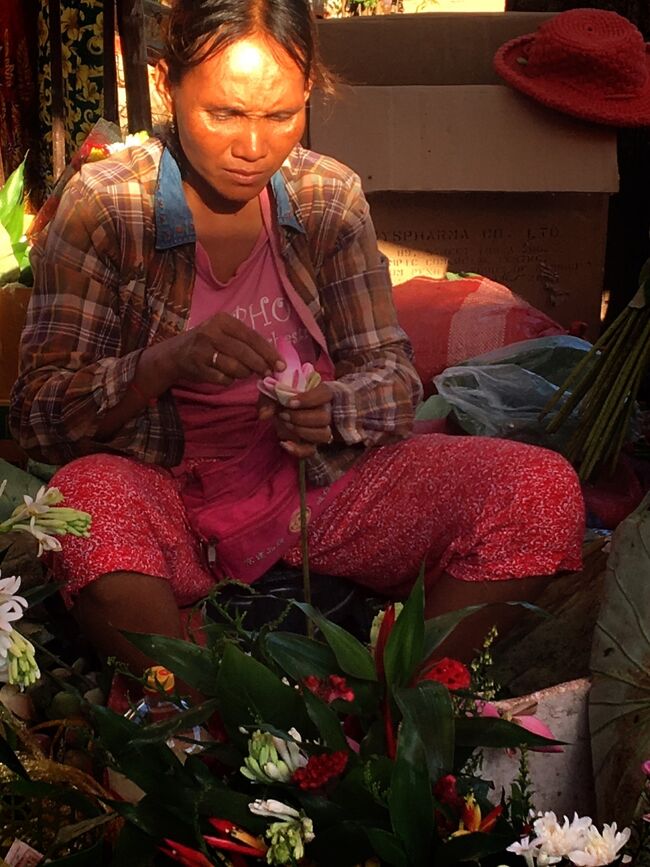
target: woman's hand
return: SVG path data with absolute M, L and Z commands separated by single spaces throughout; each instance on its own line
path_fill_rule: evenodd
M 255 331 L 236 318 L 226 313 L 218 313 L 198 326 L 166 342 L 174 370 L 174 381 L 187 380 L 227 386 L 237 379 L 245 379 L 253 375 L 262 377 L 284 369 L 286 365 L 275 347 Z
M 328 445 L 333 439 L 331 405 L 333 394 L 327 383 L 321 382 L 317 387 L 295 396 L 287 407 L 283 406 L 276 401 L 262 395 L 258 405 L 258 412 L 261 419 L 275 418 L 275 426 L 282 445 L 289 453 L 299 458 L 311 457 L 319 445 Z

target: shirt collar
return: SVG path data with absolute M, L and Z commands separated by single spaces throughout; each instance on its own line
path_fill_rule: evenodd
M 196 234 L 190 210 L 185 197 L 179 165 L 168 148 L 164 147 L 160 161 L 155 194 L 155 203 L 156 249 L 161 250 L 169 249 L 184 244 L 196 242 Z M 302 233 L 305 232 L 295 213 L 288 194 L 286 182 L 281 169 L 272 176 L 270 183 L 276 204 L 278 223 Z

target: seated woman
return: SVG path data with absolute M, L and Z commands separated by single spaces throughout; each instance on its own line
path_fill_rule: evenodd
M 180 636 L 179 608 L 206 594 L 224 574 L 252 583 L 278 560 L 299 563 L 297 457 L 308 458 L 310 565 L 318 571 L 346 577 L 388 597 L 404 596 L 425 560 L 428 616 L 476 603 L 532 598 L 557 570 L 577 570 L 581 564 L 583 504 L 576 476 L 561 456 L 536 447 L 490 439 L 411 434 L 413 414 L 421 393 L 408 342 L 396 320 L 386 262 L 380 254 L 359 179 L 347 167 L 299 146 L 311 87 L 331 85 L 319 60 L 309 0 L 178 0 L 171 12 L 164 56 L 157 67 L 157 86 L 174 119 L 168 132 L 83 169 L 70 181 L 53 222 L 37 239 L 33 255 L 35 285 L 21 346 L 21 371 L 12 396 L 12 430 L 28 453 L 62 466 L 54 479 L 70 505 L 93 514 L 92 539 L 65 538 L 55 571 L 82 627 L 100 651 L 139 667 L 147 662 L 119 633 L 120 629 Z M 283 407 L 259 395 L 258 381 L 286 366 L 277 344 L 284 338 L 323 375 L 321 384 Z M 505 616 L 490 610 L 454 636 L 446 651 L 467 659 L 491 623 L 513 616 L 504 606 Z

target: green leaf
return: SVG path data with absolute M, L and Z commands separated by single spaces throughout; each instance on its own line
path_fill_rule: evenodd
M 303 636 L 291 633 L 277 631 L 268 634 L 265 638 L 265 646 L 269 655 L 288 675 L 296 681 L 300 681 L 311 675 L 324 678 L 337 671 L 337 665 L 336 658 L 329 646 Z
M 353 867 L 363 862 L 371 853 L 365 829 L 356 823 L 346 821 L 342 821 L 318 831 L 314 840 L 307 849 L 306 861 L 324 865 L 336 865 L 336 867 Z
M 168 799 L 173 804 L 181 795 L 185 786 L 192 782 L 176 755 L 164 744 L 156 743 L 138 743 L 137 738 L 141 734 L 139 726 L 107 708 L 96 704 L 90 708 L 91 717 L 96 728 L 100 742 L 110 753 L 117 769 L 146 792 L 157 793 L 162 800 Z
M 307 717 L 299 695 L 292 687 L 287 686 L 269 669 L 258 661 L 248 656 L 230 642 L 226 647 L 216 684 L 216 689 L 223 721 L 236 733 L 240 726 L 267 724 L 287 732 L 293 725 L 300 730 Z
M 368 838 L 375 852 L 382 862 L 395 867 L 409 867 L 404 849 L 395 835 L 382 829 L 374 828 L 367 828 L 366 831 Z
M 516 839 L 513 834 L 485 833 L 475 832 L 459 836 L 445 842 L 436 848 L 431 863 L 439 867 L 447 867 L 447 865 L 457 865 L 461 862 L 470 861 L 478 861 L 478 859 L 491 854 L 503 854 L 508 846 Z
M 475 747 L 480 746 L 498 748 L 516 748 L 521 746 L 536 747 L 562 744 L 563 742 L 544 738 L 504 719 L 478 717 L 464 718 L 455 719 L 456 745 L 463 747 Z
M 462 620 L 474 613 L 484 608 L 490 604 L 479 604 L 448 612 L 425 621 L 425 631 L 423 659 L 428 659 L 445 639 L 449 636 Z M 535 604 L 523 601 L 512 601 L 505 604 L 524 608 L 546 618 L 552 617 L 548 613 Z
M 123 635 L 140 650 L 159 664 L 165 666 L 184 682 L 204 695 L 211 697 L 215 695 L 215 687 L 218 667 L 213 660 L 209 650 L 185 640 L 158 635 L 122 631 Z
M 81 836 L 116 819 L 116 815 L 112 813 L 106 813 L 60 828 L 53 844 L 53 848 L 55 851 Z
M 113 848 L 110 867 L 150 867 L 157 844 L 152 837 L 129 823 L 125 823 Z M 98 860 L 97 864 L 104 863 Z
M 4 185 L 0 190 L 0 222 L 5 228 L 10 237 L 12 244 L 17 242 L 23 234 L 24 207 L 23 206 L 25 160 L 9 177 Z
M 635 511 L 621 523 L 615 532 L 607 564 L 604 589 L 593 641 L 591 657 L 592 683 L 589 698 L 589 713 L 593 762 L 598 813 L 625 825 L 629 823 L 645 781 L 639 766 L 650 756 L 650 582 L 650 493 Z
M 310 718 L 316 727 L 320 735 L 321 742 L 332 750 L 349 750 L 348 744 L 339 719 L 336 713 L 322 699 L 305 689 L 303 699 Z
M 183 711 L 178 712 L 168 719 L 138 727 L 137 733 L 133 734 L 130 740 L 131 743 L 165 743 L 170 737 L 179 732 L 187 732 L 192 728 L 199 725 L 209 719 L 218 708 L 218 701 L 212 699 Z
M 21 594 L 26 600 L 29 607 L 39 604 L 51 596 L 59 592 L 59 587 L 56 582 L 53 581 L 30 587 L 23 592 L 21 590 Z
M 0 733 L 0 763 L 4 764 L 12 771 L 25 780 L 29 780 L 29 776 L 26 770 L 5 738 Z
M 11 282 L 17 279 L 20 273 L 20 264 L 14 253 L 11 237 L 4 226 L 0 222 L 0 285 L 6 283 Z
M 415 726 L 405 719 L 399 731 L 396 761 L 394 766 L 389 797 L 389 810 L 393 829 L 407 853 L 409 867 L 427 867 L 429 851 L 434 822 L 433 802 L 424 746 Z
M 420 683 L 411 689 L 400 689 L 395 692 L 395 699 L 405 720 L 415 728 L 423 743 L 428 771 L 431 780 L 435 782 L 443 775 L 453 770 L 455 735 L 454 711 L 449 691 L 441 684 L 429 681 Z
M 96 867 L 104 862 L 102 855 L 104 844 L 103 836 L 93 845 L 89 848 L 61 858 L 47 861 L 48 867 Z M 129 861 L 129 867 L 137 867 L 136 862 Z
M 357 639 L 341 627 L 328 620 L 316 609 L 305 603 L 294 602 L 319 628 L 335 655 L 339 666 L 346 674 L 360 679 L 373 681 L 377 679 L 374 663 L 368 649 Z
M 460 622 L 468 616 L 482 609 L 484 604 L 470 606 L 454 611 L 448 612 L 433 618 L 427 620 L 424 625 L 423 659 L 428 659 L 442 642 L 449 636 Z
M 258 795 L 253 793 L 245 794 L 220 786 L 215 785 L 211 789 L 197 794 L 197 808 L 199 815 L 224 819 L 239 825 L 254 834 L 263 833 L 268 823 L 266 819 L 253 815 L 248 806 Z
M 420 573 L 406 602 L 389 635 L 384 652 L 384 664 L 387 683 L 391 688 L 405 686 L 410 682 L 422 659 L 424 635 L 424 587 L 422 574 Z

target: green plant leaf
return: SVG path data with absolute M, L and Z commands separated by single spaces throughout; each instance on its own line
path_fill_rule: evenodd
M 410 721 L 404 720 L 399 731 L 396 760 L 394 766 L 389 797 L 389 810 L 393 830 L 407 853 L 409 867 L 425 867 L 428 863 L 429 848 L 433 831 L 434 815 L 432 795 L 424 745 L 415 727 Z
M 369 650 L 357 639 L 341 627 L 325 618 L 318 610 L 305 603 L 294 602 L 319 628 L 334 653 L 341 670 L 350 676 L 365 680 L 373 681 L 377 679 L 375 667 Z
M 423 659 L 428 659 L 442 642 L 448 637 L 462 620 L 473 613 L 482 609 L 485 605 L 473 605 L 454 611 L 448 612 L 425 621 L 424 628 Z
M 47 861 L 48 867 L 95 867 L 103 863 L 103 854 L 104 841 L 101 837 L 97 842 L 87 849 L 66 856 L 61 858 Z M 137 867 L 135 862 L 129 861 L 130 867 Z
M 13 245 L 23 236 L 24 209 L 23 205 L 24 187 L 24 174 L 25 162 L 24 160 L 9 177 L 0 191 L 0 222 L 6 229 Z
M 296 681 L 300 681 L 311 675 L 324 678 L 337 671 L 338 666 L 334 654 L 328 645 L 316 641 L 297 634 L 276 631 L 265 635 L 265 647 L 270 657 L 285 671 L 287 675 Z
M 410 594 L 389 635 L 384 652 L 384 664 L 387 683 L 390 688 L 406 686 L 411 680 L 422 659 L 424 635 L 424 592 L 423 577 L 420 573 Z
M 149 835 L 127 822 L 123 827 L 113 848 L 110 867 L 150 867 L 157 845 L 156 841 Z M 95 864 L 102 864 L 98 860 Z
M 424 746 L 425 756 L 430 779 L 434 782 L 453 769 L 455 738 L 455 726 L 453 706 L 449 692 L 445 687 L 438 683 L 428 681 L 417 684 L 414 688 L 396 690 L 394 696 L 404 720 L 409 722 L 417 731 Z
M 59 829 L 52 847 L 55 851 L 81 836 L 116 819 L 116 815 L 112 813 L 107 813 L 80 821 L 71 825 L 67 825 Z
M 364 827 L 349 821 L 341 821 L 318 832 L 313 842 L 308 846 L 305 861 L 325 865 L 336 865 L 336 867 L 352 867 L 361 863 L 371 854 L 370 847 Z
M 5 738 L 0 733 L 0 763 L 4 764 L 12 771 L 25 780 L 29 780 L 29 776 L 26 770 Z
M 185 640 L 158 635 L 122 631 L 123 635 L 140 650 L 160 664 L 166 667 L 187 684 L 208 697 L 215 697 L 217 666 L 213 660 L 209 650 Z
M 138 727 L 138 732 L 131 736 L 130 743 L 163 743 L 177 732 L 186 732 L 193 727 L 199 725 L 209 719 L 218 708 L 218 702 L 214 698 L 188 709 L 177 713 L 168 719 Z
M 480 858 L 492 854 L 502 854 L 515 839 L 514 834 L 508 835 L 496 833 L 482 833 L 476 832 L 459 836 L 445 842 L 436 848 L 431 863 L 439 867 L 447 867 L 447 865 L 457 865 L 461 862 L 470 861 L 476 862 Z
M 562 745 L 561 741 L 547 739 L 528 731 L 520 726 L 504 719 L 477 717 L 459 718 L 455 719 L 456 745 L 462 747 L 475 747 L 480 746 L 498 748 L 516 748 L 522 746 L 533 747 L 555 745 Z
M 644 784 L 641 763 L 650 756 L 650 620 L 650 494 L 634 512 L 620 524 L 614 534 L 608 559 L 603 596 L 594 634 L 591 657 L 592 683 L 589 698 L 589 713 L 594 773 L 598 813 L 616 820 L 619 825 L 629 824 Z
M 383 863 L 397 867 L 408 867 L 406 855 L 403 847 L 396 836 L 388 831 L 377 828 L 367 828 L 366 831 L 369 840 L 375 852 Z
M 59 592 L 59 587 L 56 582 L 52 581 L 27 588 L 23 593 L 21 590 L 21 594 L 26 600 L 29 607 L 39 604 L 51 596 Z
M 305 689 L 303 699 L 310 718 L 316 727 L 320 735 L 321 742 L 331 749 L 348 751 L 349 747 L 338 716 L 322 699 Z
M 466 617 L 486 607 L 486 604 L 479 604 L 448 612 L 425 621 L 425 630 L 423 659 L 428 659 L 440 645 Z M 523 601 L 512 601 L 505 604 L 524 608 L 546 618 L 551 618 L 550 614 L 534 604 Z
M 308 719 L 299 695 L 295 689 L 286 685 L 269 669 L 258 661 L 248 656 L 232 643 L 227 643 L 216 684 L 222 718 L 234 733 L 241 726 L 266 724 L 287 732 L 294 725 L 302 734 L 301 728 Z

